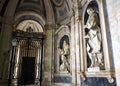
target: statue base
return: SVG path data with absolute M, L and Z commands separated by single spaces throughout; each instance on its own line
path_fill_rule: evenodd
M 100 72 L 100 67 L 90 67 L 89 69 L 88 67 L 88 72 Z
M 67 71 L 60 71 L 61 74 L 66 74 L 70 72 Z

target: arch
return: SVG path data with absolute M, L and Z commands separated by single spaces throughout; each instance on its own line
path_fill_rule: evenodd
M 61 6 L 64 2 L 64 0 L 52 0 L 53 3 L 57 6 Z
M 18 12 L 15 16 L 14 20 L 15 22 L 14 26 L 17 26 L 21 21 L 28 20 L 32 20 L 37 21 L 40 25 L 41 23 L 42 27 L 46 24 L 46 19 L 42 16 L 38 14 L 35 12 L 27 11 L 23 11 L 25 12 Z
M 51 2 L 50 0 L 44 0 L 45 6 L 46 11 L 45 9 L 46 13 L 46 19 L 48 20 L 46 20 L 48 24 L 52 24 L 53 23 L 54 25 L 55 21 L 54 14 Z M 50 15 L 47 15 L 48 14 Z
M 61 25 L 63 26 L 60 26 L 58 30 L 56 30 L 55 34 L 58 34 L 60 30 L 61 31 L 63 28 L 68 29 L 69 29 L 69 26 L 65 25 Z M 66 32 L 67 36 L 69 33 L 70 32 Z
M 98 14 L 99 10 L 99 6 L 98 1 L 93 0 L 89 0 L 91 1 L 88 1 L 84 7 L 85 10 L 83 10 L 83 15 L 82 13 L 83 18 L 82 16 L 83 23 L 82 21 L 83 25 L 84 25 L 86 21 L 85 18 L 85 16 L 87 16 L 88 19 L 88 15 L 85 14 L 87 14 L 86 11 L 86 10 L 88 7 L 92 7 L 93 8 L 94 7 Z
M 65 40 L 68 45 L 71 43 L 69 43 L 69 39 L 68 35 L 65 35 L 60 39 L 59 46 L 61 50 L 63 47 L 63 43 Z
M 27 28 L 31 27 L 33 30 L 33 32 L 43 32 L 43 29 L 41 25 L 37 22 L 33 20 L 25 20 L 23 21 L 18 24 L 16 29 L 19 30 L 26 31 Z
M 92 1 L 88 4 L 87 8 L 91 7 L 92 8 L 96 11 L 95 12 L 99 13 L 99 10 L 98 5 L 96 1 Z M 84 22 L 85 24 L 88 17 L 88 15 L 85 10 L 85 14 L 84 19 L 85 19 Z M 99 16 L 99 15 L 98 14 L 98 16 Z

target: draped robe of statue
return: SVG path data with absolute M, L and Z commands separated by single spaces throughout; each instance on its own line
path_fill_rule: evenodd
M 89 15 L 88 19 L 85 26 L 83 27 L 86 28 L 89 30 L 86 36 L 85 35 L 85 39 L 87 39 L 87 52 L 89 57 L 91 61 L 91 63 L 90 67 L 98 67 L 103 66 L 103 58 L 102 49 L 101 42 L 102 44 L 101 35 L 99 23 L 99 19 L 97 13 L 92 8 L 88 8 L 87 11 L 87 12 Z
M 70 62 L 69 53 L 70 55 L 69 49 L 69 45 L 65 42 L 67 41 L 63 41 L 63 47 L 64 48 L 60 49 L 60 60 L 61 58 L 60 71 L 64 72 L 62 71 L 70 72 Z

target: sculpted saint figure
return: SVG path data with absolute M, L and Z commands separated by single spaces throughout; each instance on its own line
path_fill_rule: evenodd
M 70 72 L 70 67 L 69 54 L 70 54 L 69 49 L 69 43 L 68 45 L 64 39 L 63 44 L 63 48 L 58 50 L 60 50 L 60 56 L 61 62 L 60 67 L 60 71 L 65 71 Z
M 102 45 L 101 47 L 102 40 L 101 39 L 101 35 L 99 23 L 99 19 L 97 14 L 93 8 L 89 8 L 88 7 L 87 12 L 89 16 L 87 21 L 85 25 L 84 26 L 85 30 L 87 28 L 89 30 L 87 34 L 86 34 L 84 38 L 88 40 L 86 41 L 87 43 L 87 52 L 91 61 L 91 63 L 90 67 L 99 67 L 104 65 L 103 62 Z

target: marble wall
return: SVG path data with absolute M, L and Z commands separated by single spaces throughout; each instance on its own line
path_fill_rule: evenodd
M 119 30 L 120 26 L 120 8 L 119 10 L 120 6 L 120 0 L 106 0 L 106 5 L 105 3 L 106 7 L 106 12 L 107 10 L 106 19 L 107 17 L 109 22 L 108 23 L 108 27 L 110 31 L 109 32 L 111 36 L 111 48 L 113 56 L 114 60 L 113 58 L 114 62 L 114 63 L 116 74 L 116 76 L 117 86 L 120 86 L 120 28 Z
M 109 83 L 107 79 L 102 77 L 102 78 L 93 77 L 89 77 L 84 81 L 82 81 L 82 86 L 116 86 L 116 83 L 115 82 L 111 84 L 112 83 Z

